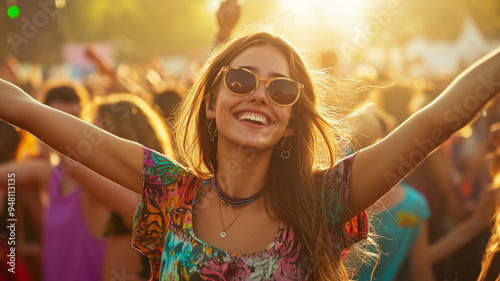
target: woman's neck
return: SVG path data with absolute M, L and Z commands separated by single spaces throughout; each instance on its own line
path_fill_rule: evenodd
M 259 150 L 255 148 L 239 146 L 233 149 L 226 147 L 218 150 L 217 157 L 218 164 L 217 175 L 220 188 L 223 192 L 233 197 L 249 197 L 260 191 L 264 187 L 265 179 L 271 159 L 272 149 L 263 150 Z

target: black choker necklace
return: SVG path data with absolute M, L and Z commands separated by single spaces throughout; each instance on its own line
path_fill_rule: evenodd
M 253 202 L 259 198 L 263 193 L 264 189 L 261 190 L 255 194 L 250 197 L 246 198 L 232 197 L 220 190 L 218 182 L 217 176 L 218 175 L 214 174 L 214 178 L 213 185 L 214 189 L 216 192 L 221 203 L 236 207 L 239 206 L 244 206 L 249 204 Z

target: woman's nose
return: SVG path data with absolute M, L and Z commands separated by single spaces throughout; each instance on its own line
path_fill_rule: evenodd
M 260 103 L 264 105 L 268 104 L 268 98 L 266 92 L 265 85 L 267 80 L 263 78 L 259 78 L 259 84 L 258 86 L 252 94 L 248 97 L 248 101 L 251 102 L 256 102 Z

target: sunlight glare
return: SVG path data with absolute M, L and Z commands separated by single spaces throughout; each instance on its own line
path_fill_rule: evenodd
M 299 24 L 312 24 L 312 20 L 317 22 L 315 24 L 326 25 L 340 29 L 352 29 L 353 26 L 362 24 L 363 23 L 369 0 L 280 0 L 280 4 L 284 11 L 291 11 L 295 13 L 295 19 L 301 23 Z
M 210 0 L 206 1 L 206 7 L 209 12 L 214 13 L 218 10 L 220 6 L 221 0 Z

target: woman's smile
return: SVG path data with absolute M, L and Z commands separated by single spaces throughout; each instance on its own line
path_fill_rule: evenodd
M 249 122 L 250 124 L 266 126 L 269 124 L 269 119 L 265 116 L 258 114 L 250 112 L 245 112 L 238 114 L 238 115 L 237 119 L 243 122 Z

